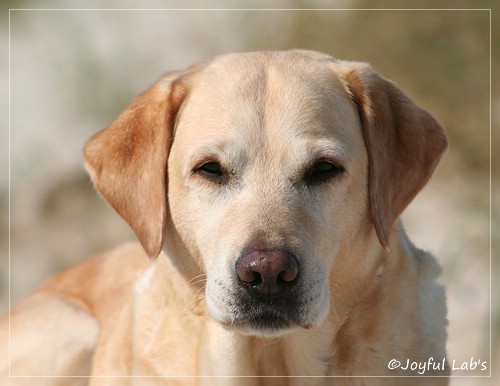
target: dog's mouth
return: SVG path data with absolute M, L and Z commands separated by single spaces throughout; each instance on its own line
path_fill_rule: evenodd
M 301 315 L 300 308 L 295 302 L 263 302 L 248 299 L 240 302 L 240 306 L 235 310 L 230 320 L 218 321 L 227 329 L 237 331 L 243 334 L 248 335 L 270 337 L 275 337 L 282 336 L 299 328 L 309 328 L 310 326 L 302 321 Z
M 298 322 L 288 317 L 284 317 L 276 313 L 268 311 L 252 315 L 251 315 L 246 318 L 238 318 L 229 322 L 220 322 L 226 329 L 235 330 L 245 335 L 259 336 L 272 337 L 276 337 L 284 335 L 296 329 L 301 327 Z

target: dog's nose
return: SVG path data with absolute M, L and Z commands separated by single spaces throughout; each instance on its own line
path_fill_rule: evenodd
M 279 250 L 271 251 L 254 251 L 243 256 L 236 261 L 236 273 L 241 283 L 245 285 L 247 289 L 257 295 L 270 295 L 277 296 L 282 295 L 290 289 L 296 283 L 299 271 L 297 259 L 291 254 L 287 252 Z

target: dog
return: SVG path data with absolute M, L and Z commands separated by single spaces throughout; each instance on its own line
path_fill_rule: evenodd
M 32 382 L 19 376 L 41 376 L 39 385 L 197 385 L 214 384 L 269 385 L 447 385 L 449 369 L 446 363 L 446 304 L 443 286 L 438 283 L 440 267 L 432 256 L 412 245 L 398 217 L 430 178 L 447 145 L 445 133 L 435 119 L 365 63 L 342 61 L 315 51 L 293 50 L 229 54 L 166 75 L 137 97 L 110 126 L 92 137 L 84 148 L 85 164 L 97 190 L 132 228 L 140 242 L 127 244 L 82 262 L 57 275 L 15 307 L 3 322 L 1 338 L 7 348 L 10 319 L 10 356 L 0 364 L 10 383 Z

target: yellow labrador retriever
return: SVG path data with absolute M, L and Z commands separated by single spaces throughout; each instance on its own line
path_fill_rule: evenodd
M 169 73 L 133 101 L 111 126 L 95 135 L 85 147 L 85 163 L 99 192 L 133 228 L 141 244 L 128 244 L 83 262 L 59 274 L 13 309 L 10 315 L 10 356 L 1 363 L 9 382 L 33 384 L 32 379 L 12 376 L 39 375 L 36 384 L 151 385 L 247 384 L 252 385 L 446 385 L 448 372 L 445 355 L 446 311 L 444 289 L 436 282 L 440 269 L 433 257 L 412 245 L 397 218 L 430 177 L 447 145 L 443 130 L 430 114 L 416 106 L 396 85 L 380 76 L 368 64 L 340 61 L 316 52 L 294 50 L 225 55 L 178 72 Z M 2 328 L 3 347 L 8 345 L 8 327 Z

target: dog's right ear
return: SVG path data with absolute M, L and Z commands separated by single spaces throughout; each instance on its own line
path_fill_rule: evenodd
M 109 127 L 96 134 L 89 140 L 84 149 L 85 165 L 97 189 L 113 208 L 125 219 L 137 236 L 148 255 L 155 258 L 160 252 L 163 244 L 167 212 L 167 160 L 172 139 L 176 114 L 187 92 L 180 79 L 189 72 L 183 73 L 169 73 L 143 93 L 139 95 Z

